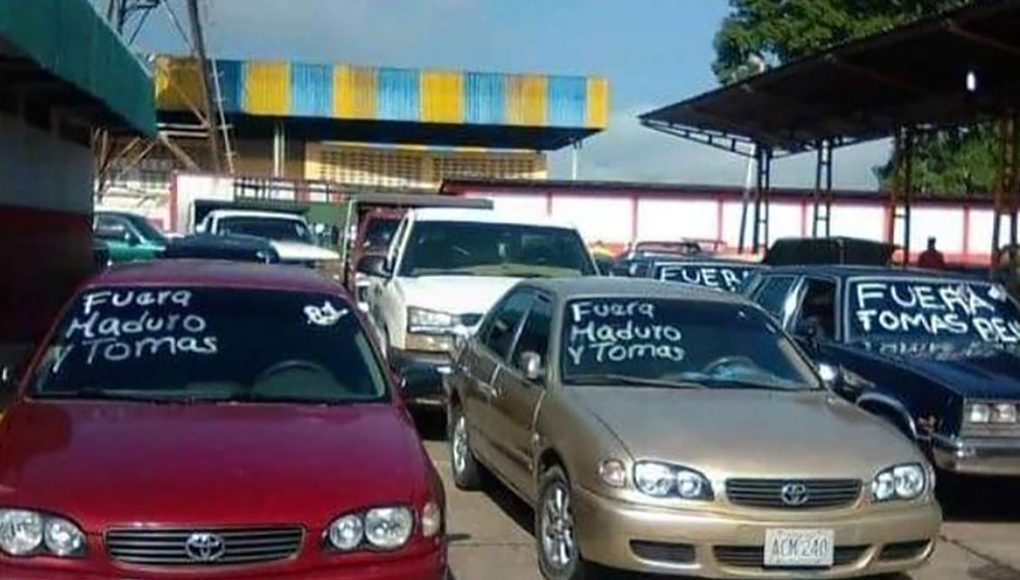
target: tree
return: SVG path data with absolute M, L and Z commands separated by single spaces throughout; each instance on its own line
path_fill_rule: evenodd
M 882 32 L 918 19 L 961 6 L 974 0 L 730 0 L 731 12 L 724 20 L 715 40 L 717 57 L 712 68 L 721 83 L 730 84 L 760 72 L 762 62 L 767 66 L 781 65 L 853 39 Z M 921 191 L 953 195 L 992 191 L 995 177 L 995 131 L 990 127 L 976 127 L 923 136 L 919 138 L 915 153 L 914 185 Z M 874 169 L 884 189 L 891 185 L 897 159 L 891 159 L 888 163 Z

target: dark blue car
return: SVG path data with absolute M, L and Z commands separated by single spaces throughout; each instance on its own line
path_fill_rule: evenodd
M 1020 307 L 1002 285 L 987 280 L 922 271 L 872 267 L 834 266 L 777 267 L 760 273 L 747 287 L 746 293 L 792 332 L 819 364 L 819 371 L 837 393 L 891 422 L 926 450 L 940 470 L 963 474 L 1020 476 Z

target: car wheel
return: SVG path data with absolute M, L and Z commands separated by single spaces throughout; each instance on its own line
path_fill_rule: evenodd
M 588 570 L 589 566 L 582 558 L 577 540 L 572 505 L 572 495 L 569 481 L 564 471 L 560 467 L 556 466 L 548 470 L 542 478 L 539 500 L 535 508 L 535 533 L 540 571 L 546 580 L 583 580 L 590 577 Z
M 479 490 L 482 486 L 482 474 L 481 467 L 478 463 L 471 448 L 465 416 L 459 406 L 452 406 L 448 423 L 449 433 L 448 437 L 452 471 L 455 484 L 461 490 Z

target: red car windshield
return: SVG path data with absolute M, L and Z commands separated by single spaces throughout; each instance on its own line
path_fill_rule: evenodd
M 152 401 L 189 401 L 332 404 L 386 400 L 388 393 L 382 369 L 350 304 L 337 296 L 293 292 L 210 288 L 162 287 L 120 287 L 91 289 L 81 295 L 61 323 L 35 375 L 29 395 L 38 398 L 133 399 Z

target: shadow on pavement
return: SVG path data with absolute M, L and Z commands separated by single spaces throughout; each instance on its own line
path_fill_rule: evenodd
M 949 475 L 939 474 L 937 494 L 944 511 L 945 520 L 955 522 L 978 522 L 985 523 L 1000 522 L 1007 523 L 1020 522 L 1020 494 L 1014 493 L 1020 484 L 1020 479 L 1012 478 L 966 478 Z
M 429 408 L 412 408 L 411 413 L 421 438 L 427 441 L 445 441 L 447 436 L 446 431 L 446 418 L 444 409 L 427 407 Z

